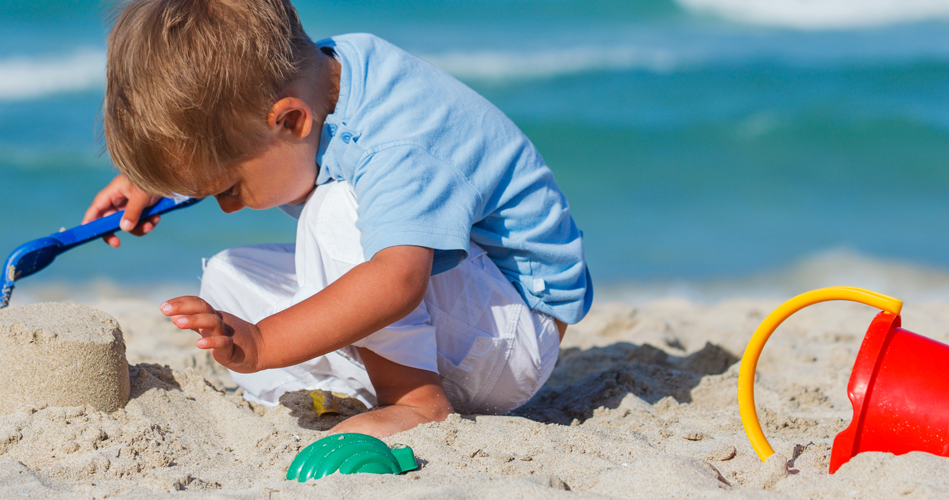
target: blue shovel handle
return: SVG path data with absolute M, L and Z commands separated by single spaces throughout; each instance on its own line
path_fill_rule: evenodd
M 63 246 L 63 251 L 92 240 L 120 230 L 120 221 L 125 212 L 124 210 L 73 228 L 49 235 L 61 242 Z M 161 214 L 189 206 L 202 200 L 202 198 L 163 198 L 158 202 L 143 211 L 139 220 L 143 220 L 157 214 Z
M 49 236 L 28 242 L 16 248 L 8 258 L 0 276 L 0 309 L 7 307 L 16 280 L 33 274 L 48 266 L 61 253 L 82 244 L 120 230 L 120 222 L 125 210 L 116 213 L 67 230 L 60 231 Z M 139 219 L 145 219 L 157 214 L 161 214 L 189 206 L 200 201 L 201 198 L 165 198 L 143 211 Z

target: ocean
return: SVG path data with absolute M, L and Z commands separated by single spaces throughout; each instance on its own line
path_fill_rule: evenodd
M 712 300 L 747 293 L 779 297 L 824 285 L 866 286 L 909 299 L 949 298 L 949 1 L 913 0 L 711 0 L 414 0 L 404 1 L 297 2 L 301 17 L 312 39 L 350 32 L 372 32 L 450 72 L 505 111 L 537 145 L 570 201 L 572 213 L 585 236 L 587 259 L 600 299 L 646 300 L 669 294 Z M 91 199 L 115 174 L 98 138 L 98 113 L 104 89 L 104 43 L 109 7 L 98 1 L 3 1 L 0 5 L 0 250 L 4 256 L 20 244 L 79 223 Z M 126 236 L 119 250 L 94 242 L 61 255 L 51 267 L 19 282 L 13 299 L 52 296 L 67 298 L 105 288 L 122 292 L 197 291 L 202 259 L 231 246 L 294 240 L 294 221 L 275 210 L 224 215 L 210 199 L 166 216 L 153 234 L 143 238 Z

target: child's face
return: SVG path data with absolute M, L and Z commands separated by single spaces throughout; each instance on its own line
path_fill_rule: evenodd
M 253 209 L 265 209 L 285 204 L 296 204 L 304 202 L 315 186 L 317 171 L 315 160 L 316 150 L 305 143 L 298 143 L 279 140 L 272 141 L 262 154 L 236 164 L 229 169 L 231 174 L 210 190 L 225 213 L 231 213 L 246 207 Z
M 298 98 L 284 98 L 275 104 L 268 118 L 267 147 L 259 154 L 230 166 L 227 176 L 214 186 L 209 186 L 208 194 L 215 196 L 222 210 L 228 214 L 246 207 L 254 209 L 265 209 L 285 204 L 303 203 L 314 188 L 317 174 L 315 159 L 319 144 L 319 133 L 310 133 L 319 129 L 319 124 L 314 124 L 311 108 Z

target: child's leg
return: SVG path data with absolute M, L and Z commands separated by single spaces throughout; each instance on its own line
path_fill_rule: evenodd
M 245 246 L 224 251 L 205 262 L 200 297 L 216 309 L 225 311 L 254 323 L 291 305 L 297 286 L 294 261 L 294 244 Z M 354 396 L 368 406 L 374 405 L 376 400 L 366 369 L 337 351 L 294 366 L 248 374 L 230 372 L 234 381 L 245 390 L 244 397 L 251 401 L 271 406 L 278 404 L 279 398 L 285 392 L 303 389 L 320 389 Z
M 559 354 L 560 331 L 554 318 L 530 309 L 513 286 L 481 249 L 472 243 L 469 253 L 471 257 L 455 269 L 433 277 L 425 303 L 436 329 L 439 371 L 442 377 L 444 388 L 455 410 L 466 413 L 504 414 L 526 403 L 549 378 Z
M 409 429 L 424 423 L 444 420 L 453 410 L 437 373 L 409 367 L 395 363 L 364 348 L 360 348 L 359 352 L 375 388 L 379 405 L 369 412 L 353 416 L 331 429 L 332 433 L 355 432 L 372 435 L 380 438 Z

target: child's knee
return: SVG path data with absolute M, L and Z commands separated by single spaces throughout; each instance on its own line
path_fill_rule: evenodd
M 525 306 L 512 336 L 503 338 L 503 342 L 490 342 L 500 347 L 509 346 L 505 349 L 475 349 L 461 363 L 467 370 L 441 363 L 445 368 L 444 387 L 456 409 L 464 413 L 505 414 L 523 405 L 537 393 L 550 376 L 559 356 L 560 339 L 558 326 L 553 317 L 530 310 Z M 487 377 L 488 373 L 495 373 L 495 377 Z

